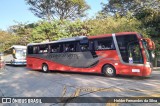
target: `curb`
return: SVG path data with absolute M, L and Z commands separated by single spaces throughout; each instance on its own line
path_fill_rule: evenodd
M 160 71 L 160 67 L 153 67 L 153 70 L 156 71 Z

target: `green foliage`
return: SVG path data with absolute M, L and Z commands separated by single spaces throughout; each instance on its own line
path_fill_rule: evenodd
M 160 24 L 157 23 L 160 23 L 160 1 L 158 0 L 127 0 L 108 0 L 110 1 L 106 4 L 103 4 L 102 14 L 111 14 L 115 16 L 117 14 L 121 15 L 119 16 L 124 16 L 128 15 L 129 12 L 133 18 L 134 17 L 142 23 L 141 27 L 147 29 L 147 34 L 152 36 L 155 37 L 152 35 L 160 35 Z
M 141 21 L 142 23 L 142 27 L 147 29 L 147 33 L 152 36 L 155 37 L 152 35 L 160 35 L 160 24 L 157 23 L 160 23 L 160 0 L 129 0 L 108 0 L 110 1 L 106 4 L 103 4 L 103 8 L 101 12 L 104 14 L 111 14 L 115 16 L 117 13 L 121 15 L 119 16 L 125 16 L 129 13 L 132 15 L 130 16 L 137 18 L 137 20 Z
M 108 0 L 108 3 L 107 4 L 103 4 L 103 7 L 102 12 L 108 15 L 111 14 L 116 14 L 117 13 L 121 15 L 121 16 L 125 16 L 130 9 L 132 5 L 129 4 L 133 4 L 131 3 L 135 1 L 133 0 Z
M 12 34 L 8 33 L 4 31 L 0 31 L 0 52 L 2 52 L 10 47 L 11 45 L 16 44 L 19 39 L 20 38 Z
M 64 27 L 66 24 L 66 22 L 65 21 L 61 22 L 63 21 L 54 21 L 50 22 L 50 23 L 46 21 L 39 22 L 39 25 L 33 30 L 32 35 L 33 42 L 41 42 L 46 40 L 50 41 L 55 40 L 61 37 L 64 37 L 68 35 L 66 31 L 66 28 Z
M 138 19 L 142 21 L 144 26 L 142 27 L 145 27 L 147 30 L 147 32 L 151 37 L 154 41 L 156 45 L 155 53 L 156 57 L 160 56 L 160 11 L 156 11 L 152 9 L 145 9 L 147 10 L 142 10 L 141 14 L 138 14 L 140 15 L 136 17 L 140 18 Z
M 26 45 L 31 41 L 32 41 L 31 35 L 32 31 L 37 25 L 36 23 L 29 24 L 25 23 L 19 23 L 16 25 L 14 25 L 10 27 L 9 31 L 14 34 L 18 37 L 19 37 L 19 39 L 17 43 L 22 45 Z
M 110 33 L 125 32 L 138 32 L 146 36 L 147 36 L 146 31 L 146 30 L 141 28 L 142 23 L 135 18 L 130 18 L 129 16 L 123 17 L 121 17 L 117 15 L 117 17 L 115 17 L 111 16 L 103 19 L 97 19 L 89 20 L 88 22 L 88 26 L 89 24 L 92 28 L 92 32 L 89 34 L 93 35 L 104 34 Z
M 81 17 L 85 15 L 85 11 L 90 8 L 89 7 L 86 3 L 85 0 L 26 0 L 27 4 L 30 5 L 30 9 L 34 14 L 35 15 L 40 18 L 48 20 L 49 22 L 54 19 L 61 19 L 59 20 L 68 19 L 73 19 Z
M 71 36 L 78 36 L 82 35 L 85 36 L 89 36 L 89 35 L 91 31 L 91 27 L 87 25 L 87 23 L 79 21 L 81 20 L 76 20 L 78 21 L 73 22 L 72 21 L 68 27 L 69 33 Z
M 41 42 L 46 40 L 50 41 L 57 40 L 61 38 L 71 37 L 73 36 L 88 35 L 90 30 L 85 24 L 86 23 L 84 23 L 79 20 L 72 22 L 64 20 L 63 21 L 59 20 L 56 20 L 51 22 L 43 21 L 39 22 L 39 24 L 34 30 L 33 28 L 32 37 L 32 41 L 35 42 Z
M 121 15 L 122 16 L 126 16 L 127 12 L 129 12 L 134 16 L 140 13 L 141 10 L 145 10 L 146 9 L 151 8 L 157 11 L 159 11 L 160 7 L 160 1 L 158 0 L 109 0 L 108 3 L 104 4 L 103 3 L 103 7 L 102 12 L 106 14 L 111 14 L 115 15 L 117 13 Z
M 103 4 L 103 8 L 101 12 L 104 14 L 108 15 L 109 14 L 115 16 L 117 13 L 121 15 L 119 16 L 126 16 L 127 12 L 131 13 L 131 16 L 137 19 L 138 21 L 136 22 L 141 22 L 141 29 L 146 29 L 144 33 L 145 33 L 151 37 L 154 41 L 156 45 L 156 49 L 155 52 L 156 56 L 159 55 L 160 51 L 159 46 L 160 48 L 160 38 L 159 40 L 160 34 L 160 4 L 160 0 L 108 0 L 110 1 L 106 4 Z

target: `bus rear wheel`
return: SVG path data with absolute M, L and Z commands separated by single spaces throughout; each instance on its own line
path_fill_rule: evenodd
M 116 75 L 116 71 L 114 67 L 110 65 L 104 65 L 103 70 L 102 68 L 102 72 L 105 76 L 110 77 L 114 77 Z
M 42 70 L 44 73 L 48 73 L 49 71 L 48 65 L 45 63 L 43 64 L 42 65 Z

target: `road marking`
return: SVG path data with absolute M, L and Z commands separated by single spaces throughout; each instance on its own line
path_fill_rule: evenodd
M 74 97 L 78 97 L 80 95 L 81 89 L 77 88 L 79 89 L 76 89 L 75 93 L 73 95 Z
M 86 88 L 75 88 L 77 89 L 73 92 L 74 93 L 69 96 L 70 97 L 79 97 L 85 95 L 85 94 L 80 95 L 80 93 L 85 92 L 93 93 L 98 92 L 111 92 L 109 91 L 114 92 L 124 92 L 129 91 L 134 92 L 138 92 L 151 93 L 149 94 L 144 95 L 140 96 L 136 96 L 139 97 L 160 97 L 160 92 L 158 95 L 156 91 L 157 90 L 153 90 L 147 91 L 149 90 L 144 90 L 130 89 L 115 88 L 111 87 L 113 88 L 101 88 L 90 87 Z M 106 106 L 118 106 L 122 103 L 106 103 Z M 64 97 L 66 94 L 67 87 L 65 85 L 63 91 L 62 95 L 63 93 L 62 97 Z M 69 103 L 71 100 L 68 100 L 65 104 Z
M 106 106 L 119 106 L 119 103 L 106 103 Z
M 66 94 L 66 86 L 64 86 L 62 94 L 62 96 L 63 98 Z

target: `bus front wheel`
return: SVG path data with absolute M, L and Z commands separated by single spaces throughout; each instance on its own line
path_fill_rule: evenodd
M 102 69 L 103 74 L 106 76 L 110 77 L 114 77 L 116 75 L 116 71 L 114 67 L 110 65 L 104 65 L 104 67 Z
M 49 71 L 48 65 L 45 63 L 43 63 L 42 66 L 42 70 L 44 73 L 48 73 Z

